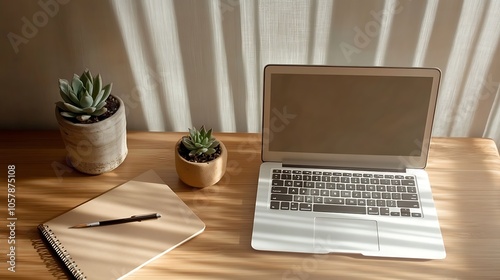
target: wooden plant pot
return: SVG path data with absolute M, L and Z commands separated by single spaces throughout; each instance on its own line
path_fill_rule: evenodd
M 82 124 L 74 123 L 61 116 L 56 106 L 56 118 L 58 122 L 61 135 L 67 151 L 69 163 L 76 169 L 81 172 L 94 175 L 104 173 L 112 170 L 119 166 L 125 159 L 128 153 L 126 138 L 126 126 L 125 107 L 123 102 L 119 97 L 114 96 L 120 103 L 119 109 L 111 116 L 105 120 L 90 124 Z
M 175 146 L 175 164 L 177 173 L 181 181 L 190 186 L 200 188 L 211 186 L 219 182 L 225 173 L 227 162 L 227 150 L 223 143 L 219 141 L 221 151 L 221 155 L 217 158 L 211 161 L 203 163 L 196 163 L 185 160 L 179 153 L 179 146 L 181 143 L 180 139 Z

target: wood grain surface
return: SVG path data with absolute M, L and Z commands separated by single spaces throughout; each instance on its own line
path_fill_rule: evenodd
M 36 226 L 152 168 L 207 225 L 204 233 L 152 262 L 132 275 L 129 279 L 404 279 L 500 279 L 500 159 L 494 142 L 490 139 L 468 138 L 433 138 L 427 168 L 431 183 L 447 252 L 447 259 L 427 261 L 406 259 L 370 258 L 353 255 L 326 255 L 298 254 L 254 251 L 250 246 L 260 155 L 261 136 L 257 134 L 215 134 L 229 149 L 228 168 L 224 177 L 217 185 L 202 189 L 190 188 L 178 180 L 173 161 L 174 144 L 184 133 L 144 132 L 128 132 L 128 156 L 124 163 L 114 171 L 96 176 L 84 175 L 67 166 L 65 158 L 67 154 L 58 131 L 0 131 L 0 144 L 2 189 L 0 208 L 0 243 L 0 279 L 66 279 L 67 275 L 40 238 Z M 9 164 L 15 166 L 15 213 L 15 231 L 10 230 L 7 197 Z M 15 272 L 9 271 L 9 237 L 14 233 L 15 243 Z

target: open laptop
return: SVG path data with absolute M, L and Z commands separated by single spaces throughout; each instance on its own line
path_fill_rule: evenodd
M 433 68 L 348 67 L 299 65 L 267 65 L 264 70 L 264 87 L 262 164 L 260 170 L 251 246 L 257 250 L 311 253 L 344 253 L 383 257 L 434 259 L 443 259 L 446 255 L 430 184 L 425 169 L 441 72 Z

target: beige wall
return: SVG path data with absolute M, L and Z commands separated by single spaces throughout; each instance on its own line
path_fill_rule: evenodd
M 0 21 L 2 38 L 0 42 L 2 62 L 0 77 L 2 86 L 1 95 L 6 105 L 0 112 L 0 127 L 5 128 L 49 129 L 57 128 L 54 116 L 54 103 L 60 99 L 58 91 L 58 78 L 70 79 L 75 72 L 79 74 L 87 67 L 93 71 L 102 73 L 104 82 L 114 82 L 114 94 L 133 88 L 133 81 L 120 33 L 114 18 L 114 14 L 108 1 L 68 1 L 60 3 L 56 1 L 45 1 L 48 5 L 40 5 L 38 1 L 15 1 L 1 0 Z
M 281 63 L 351 65 L 425 66 L 440 68 L 444 72 L 433 134 L 437 136 L 468 136 L 491 137 L 500 140 L 500 99 L 498 91 L 500 78 L 499 17 L 500 1 L 371 1 L 355 0 L 323 1 L 296 0 L 292 1 L 180 0 L 169 1 L 91 0 L 0 0 L 0 54 L 2 66 L 0 72 L 1 95 L 4 105 L 0 113 L 0 129 L 55 129 L 54 103 L 59 100 L 57 82 L 59 78 L 69 78 L 87 68 L 102 75 L 105 83 L 114 82 L 113 93 L 126 100 L 128 129 L 157 131 L 186 130 L 188 126 L 205 124 L 217 131 L 260 131 L 262 68 L 269 63 Z

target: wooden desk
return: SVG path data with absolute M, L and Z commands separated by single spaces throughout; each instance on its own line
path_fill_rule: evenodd
M 0 210 L 1 232 L 0 241 L 1 279 L 65 279 L 64 275 L 41 241 L 36 229 L 37 225 L 73 207 L 150 169 L 156 170 L 161 177 L 199 216 L 208 225 L 204 233 L 148 265 L 134 274 L 131 279 L 360 279 L 500 279 L 500 159 L 493 141 L 486 139 L 454 138 L 437 138 L 432 141 L 428 169 L 448 257 L 443 260 L 423 261 L 403 259 L 387 259 L 342 255 L 312 255 L 254 251 L 250 245 L 258 169 L 260 162 L 260 138 L 258 134 L 217 134 L 229 149 L 229 164 L 226 175 L 218 185 L 203 189 L 193 189 L 184 185 L 178 180 L 173 163 L 174 144 L 182 134 L 168 133 L 128 132 L 129 154 L 125 162 L 115 171 L 97 176 L 83 175 L 65 166 L 66 153 L 57 130 L 37 132 L 0 132 L 1 175 L 2 181 Z M 15 165 L 16 191 L 15 217 L 16 273 L 8 272 L 7 182 L 8 165 Z

